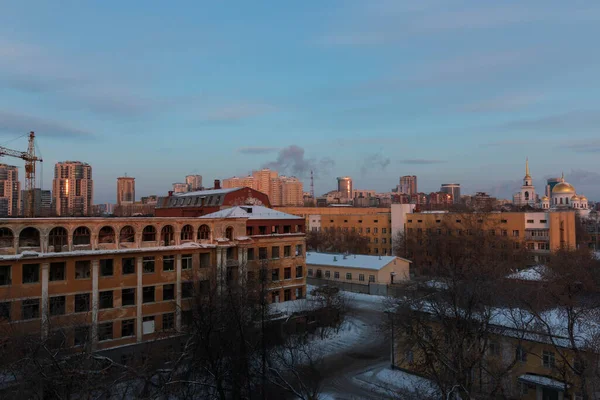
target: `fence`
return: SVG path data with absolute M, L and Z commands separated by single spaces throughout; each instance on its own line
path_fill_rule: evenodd
M 307 277 L 307 282 L 309 285 L 320 286 L 326 285 L 336 287 L 344 291 L 382 296 L 392 296 L 397 297 L 402 295 L 406 289 L 402 286 L 382 284 L 372 282 L 364 283 L 358 283 L 354 281 L 348 281 L 334 280 L 323 278 Z

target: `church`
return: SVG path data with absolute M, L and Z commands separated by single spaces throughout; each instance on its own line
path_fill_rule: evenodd
M 529 206 L 533 208 L 540 208 L 546 210 L 561 209 L 559 210 L 569 209 L 573 209 L 582 214 L 589 214 L 588 201 L 584 195 L 578 195 L 575 188 L 565 180 L 563 173 L 561 178 L 553 178 L 548 180 L 548 184 L 545 195 L 540 199 L 535 190 L 529 168 L 528 160 L 526 160 L 526 172 L 521 190 L 513 195 L 513 204 L 517 206 Z

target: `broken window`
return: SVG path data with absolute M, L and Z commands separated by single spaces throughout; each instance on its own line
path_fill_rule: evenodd
M 135 242 L 135 231 L 133 227 L 129 226 L 126 226 L 121 229 L 120 234 L 120 243 L 131 243 Z
M 60 252 L 63 250 L 63 246 L 68 246 L 68 233 L 66 229 L 62 227 L 54 227 L 50 232 L 48 236 L 48 245 L 51 246 L 54 252 Z
M 90 230 L 86 227 L 80 227 L 76 228 L 73 234 L 73 244 L 76 245 L 90 245 Z
M 24 264 L 22 268 L 23 268 L 22 284 L 23 283 L 35 283 L 39 282 L 39 264 Z
M 225 233 L 225 238 L 227 238 L 229 240 L 233 240 L 233 228 L 231 227 L 227 227 Z
M 126 289 L 122 289 L 122 306 L 128 306 L 135 305 L 135 296 L 136 298 L 135 292 L 135 288 L 128 288 Z
M 90 277 L 91 261 L 89 260 L 80 260 L 75 262 L 75 279 L 89 279 Z
M 101 259 L 100 261 L 99 259 L 100 269 L 100 275 L 104 277 L 113 275 L 113 259 Z
M 0 248 L 9 248 L 13 247 L 14 243 L 14 237 L 13 233 L 10 229 L 6 228 L 0 228 Z
M 66 263 L 64 262 L 53 262 L 55 263 L 50 263 L 49 274 L 49 281 L 62 281 L 66 279 Z
M 210 228 L 206 225 L 201 225 L 198 231 L 198 239 L 201 240 L 209 240 L 210 238 Z
M 148 225 L 143 229 L 142 236 L 142 241 L 146 242 L 147 241 L 156 241 L 156 230 L 154 226 L 150 225 Z
M 19 247 L 40 247 L 40 234 L 38 230 L 31 227 L 29 227 L 22 230 L 19 236 Z
M 65 313 L 65 303 L 66 301 L 65 296 L 57 296 L 55 297 L 50 297 L 49 302 L 50 315 L 54 316 L 59 315 L 64 315 Z
M 81 294 L 76 294 L 74 300 L 74 308 L 75 312 L 86 312 L 90 310 L 90 294 L 88 293 L 83 293 Z
M 98 242 L 101 244 L 106 243 L 115 243 L 115 233 L 112 227 L 108 226 L 105 226 L 100 229 L 98 237 Z
M 186 225 L 182 228 L 181 233 L 181 240 L 184 241 L 193 241 L 194 239 L 194 230 L 192 226 L 190 225 Z
M 40 299 L 28 299 L 22 301 L 22 319 L 30 319 L 39 318 L 39 313 Z
M 167 225 L 162 228 L 161 232 L 161 236 L 160 245 L 166 246 L 170 246 L 174 240 L 174 231 L 172 226 L 171 225 Z

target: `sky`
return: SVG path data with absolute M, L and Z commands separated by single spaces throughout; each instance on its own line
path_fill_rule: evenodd
M 420 191 L 437 191 L 441 183 L 460 182 L 464 193 L 483 191 L 507 198 L 521 185 L 527 156 L 535 183 L 541 192 L 544 179 L 564 172 L 567 180 L 591 200 L 600 200 L 600 84 L 599 73 L 600 1 L 533 0 L 524 1 L 370 0 L 216 2 L 198 1 L 47 1 L 15 2 L 0 0 L 0 145 L 25 151 L 27 131 L 35 130 L 39 154 L 44 158 L 42 187 L 50 189 L 55 162 L 75 159 L 92 164 L 96 203 L 116 202 L 116 178 L 125 174 L 136 178 L 136 196 L 165 193 L 188 174 L 201 174 L 207 187 L 216 179 L 245 175 L 266 165 L 302 179 L 308 192 L 310 170 L 314 170 L 317 195 L 335 188 L 337 176 L 352 176 L 355 188 L 389 191 L 402 175 L 418 175 Z M 23 166 L 20 160 L 3 158 L 3 162 Z

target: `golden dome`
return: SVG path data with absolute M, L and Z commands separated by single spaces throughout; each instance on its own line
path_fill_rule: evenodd
M 587 198 L 586 197 L 582 195 L 582 196 L 578 198 L 582 201 L 587 201 Z
M 571 198 L 571 200 L 579 200 L 579 197 L 577 195 L 573 195 Z
M 543 196 L 542 199 L 542 201 L 549 201 L 549 198 L 547 196 Z
M 561 182 L 554 186 L 553 190 L 552 188 L 552 193 L 555 194 L 564 194 L 575 193 L 575 189 L 573 186 L 566 182 Z

